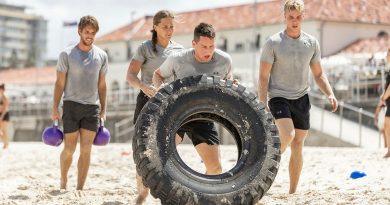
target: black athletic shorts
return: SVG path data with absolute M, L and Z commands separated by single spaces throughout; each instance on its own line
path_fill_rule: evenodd
M 138 117 L 142 109 L 147 102 L 148 102 L 149 98 L 148 96 L 141 91 L 140 92 L 137 96 L 136 109 L 135 107 L 134 113 L 133 124 L 135 124 Z
M 386 107 L 387 107 L 385 115 L 386 117 L 390 117 L 390 108 L 389 110 L 390 102 L 390 98 L 386 99 L 385 103 L 386 101 Z
M 4 116 L 3 121 L 7 121 L 7 123 L 10 119 L 10 117 L 9 112 L 6 112 Z M 1 111 L 0 113 L 0 117 L 2 115 Z
M 209 121 L 200 120 L 187 123 L 180 128 L 177 132 L 178 135 L 182 138 L 184 137 L 184 133 L 186 133 L 193 143 L 194 147 L 195 146 L 201 143 L 206 143 L 209 145 L 216 145 L 220 144 L 220 141 L 214 123 Z
M 275 119 L 287 118 L 291 118 L 296 129 L 309 130 L 310 128 L 310 111 L 311 105 L 309 100 L 308 93 L 302 97 L 297 99 L 291 100 L 284 98 L 280 97 L 276 97 L 269 100 L 268 104 L 271 112 Z
M 89 130 L 95 132 L 97 132 L 100 125 L 99 118 L 99 112 L 100 110 L 98 105 L 93 105 L 83 104 L 71 101 L 64 101 L 63 106 L 63 114 L 62 119 L 63 121 L 64 133 L 71 133 L 77 131 L 81 128 Z

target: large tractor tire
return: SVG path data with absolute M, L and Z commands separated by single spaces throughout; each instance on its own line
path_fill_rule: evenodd
M 134 159 L 138 173 L 143 179 L 144 184 L 149 187 L 153 196 L 160 199 L 162 204 L 177 205 L 237 205 L 256 204 L 268 190 L 273 182 L 278 171 L 280 158 L 280 142 L 276 126 L 272 123 L 272 115 L 266 112 L 264 104 L 258 101 L 253 93 L 246 91 L 244 86 L 233 84 L 232 80 L 223 80 L 219 77 L 203 75 L 177 80 L 159 90 L 157 94 L 147 102 L 137 120 L 133 142 Z M 219 175 L 204 175 L 193 170 L 186 165 L 180 157 L 176 149 L 175 140 L 175 133 L 183 124 L 196 120 L 208 120 L 220 123 L 228 130 L 235 139 L 239 153 L 236 165 L 226 172 Z

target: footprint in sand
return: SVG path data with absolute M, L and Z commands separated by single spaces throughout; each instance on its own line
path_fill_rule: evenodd
M 97 178 L 101 177 L 101 174 L 97 174 L 99 173 L 95 174 L 91 174 L 90 177 L 91 178 Z
M 20 185 L 16 188 L 19 190 L 27 190 L 29 187 L 25 185 Z
M 105 196 L 112 196 L 116 193 L 109 191 L 104 191 L 103 194 Z
M 53 190 L 47 193 L 52 196 L 57 196 L 68 193 L 68 191 L 64 190 Z
M 11 195 L 13 196 L 9 196 L 8 199 L 15 200 L 27 200 L 30 198 L 28 196 L 24 195 Z
M 113 201 L 115 202 L 103 202 L 102 205 L 123 205 L 124 203 L 117 201 Z
M 83 198 L 87 195 L 86 194 L 85 192 L 80 190 L 77 190 L 73 193 L 76 198 Z
M 340 190 L 340 188 L 336 186 L 331 186 L 326 189 L 328 190 Z

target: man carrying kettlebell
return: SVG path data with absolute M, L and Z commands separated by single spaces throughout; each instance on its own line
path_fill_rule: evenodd
M 78 26 L 78 33 L 80 37 L 79 43 L 69 47 L 62 51 L 57 62 L 57 77 L 54 90 L 53 106 L 51 120 L 60 120 L 60 115 L 58 109 L 59 103 L 63 94 L 63 113 L 62 118 L 65 137 L 64 138 L 64 148 L 60 157 L 61 180 L 60 189 L 66 189 L 67 185 L 68 172 L 72 161 L 72 157 L 77 145 L 78 138 L 80 135 L 80 154 L 78 162 L 78 171 L 77 190 L 82 190 L 87 176 L 90 163 L 91 148 L 99 126 L 99 118 L 106 119 L 106 82 L 105 78 L 108 65 L 108 58 L 106 53 L 101 49 L 93 45 L 95 36 L 99 29 L 98 23 L 95 17 L 91 16 L 85 16 L 80 19 Z

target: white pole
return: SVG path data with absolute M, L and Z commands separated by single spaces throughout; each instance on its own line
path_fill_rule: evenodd
M 257 88 L 257 77 L 256 72 L 257 66 L 256 51 L 257 53 L 256 45 L 256 41 L 257 35 L 256 31 L 257 19 L 257 0 L 254 0 L 253 9 L 253 34 L 252 41 L 249 42 L 252 42 L 252 73 L 253 91 L 256 92 Z

